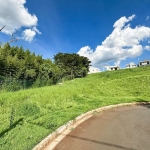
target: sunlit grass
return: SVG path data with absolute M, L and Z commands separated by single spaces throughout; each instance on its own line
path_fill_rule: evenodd
M 150 67 L 142 67 L 140 68 L 130 69 L 99 73 L 90 75 L 88 77 L 81 79 L 75 79 L 72 81 L 66 81 L 61 85 L 38 88 L 33 89 L 23 90 L 16 92 L 0 93 L 0 149 L 4 150 L 8 149 L 15 150 L 26 150 L 31 149 L 46 136 L 59 127 L 63 124 L 81 114 L 93 109 L 108 105 L 122 103 L 127 102 L 146 101 L 150 101 Z M 10 127 L 10 118 L 13 124 Z

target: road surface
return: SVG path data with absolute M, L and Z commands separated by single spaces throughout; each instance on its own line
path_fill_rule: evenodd
M 87 120 L 81 124 L 76 128 L 69 133 L 54 149 L 55 150 L 150 150 L 150 105 L 135 105 L 133 106 L 126 106 L 118 108 L 114 108 L 97 114 Z

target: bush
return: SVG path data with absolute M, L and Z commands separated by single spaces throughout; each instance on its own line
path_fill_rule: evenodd
M 17 81 L 19 80 L 9 78 L 7 79 L 1 80 L 0 88 L 1 90 L 9 92 L 10 91 L 16 91 L 22 89 L 23 87 L 21 83 L 22 82 Z

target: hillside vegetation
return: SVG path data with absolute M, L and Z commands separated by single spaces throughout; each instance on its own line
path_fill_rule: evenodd
M 12 92 L 0 93 L 0 150 L 7 150 L 9 149 L 14 150 L 27 150 L 31 149 L 39 142 L 45 137 L 53 131 L 68 121 L 72 119 L 81 114 L 93 109 L 108 105 L 129 102 L 139 102 L 150 101 L 150 66 L 146 67 L 141 67 L 133 69 L 128 69 L 109 72 L 105 72 L 94 74 L 89 75 L 85 78 L 76 79 L 69 81 L 64 82 L 62 85 L 50 86 L 25 90 L 21 90 L 16 92 Z
M 88 72 L 91 61 L 89 61 L 87 57 L 79 56 L 79 54 L 72 53 L 59 53 L 55 55 L 54 54 L 54 59 L 53 61 L 49 59 L 43 59 L 42 56 L 36 54 L 31 52 L 27 49 L 28 50 L 24 50 L 23 47 L 13 46 L 12 48 L 7 42 L 6 44 L 1 47 L 0 45 L 0 91 L 7 91 L 7 92 L 20 90 L 21 89 L 26 89 L 34 87 L 40 87 L 52 85 L 57 84 L 57 83 L 62 81 L 63 80 L 69 80 L 71 79 L 80 77 L 81 78 L 86 76 Z

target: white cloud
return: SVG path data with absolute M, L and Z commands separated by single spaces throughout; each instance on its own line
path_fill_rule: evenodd
M 120 61 L 116 61 L 114 64 L 115 66 L 119 66 L 120 65 Z
M 150 51 L 150 46 L 145 46 L 144 49 Z
M 0 27 L 1 27 L 5 25 L 7 26 L 1 31 L 6 34 L 11 34 L 17 30 L 21 29 L 21 27 L 34 28 L 34 32 L 41 33 L 37 30 L 36 25 L 37 27 L 38 17 L 37 19 L 36 15 L 32 14 L 29 13 L 27 8 L 24 7 L 24 5 L 26 2 L 26 0 L 0 0 Z M 32 34 L 33 36 L 33 31 Z
M 36 34 L 36 32 L 35 31 L 30 29 L 27 29 L 23 31 L 23 39 L 26 41 L 31 42 Z
M 129 23 L 128 22 L 132 21 L 135 17 L 135 15 L 133 15 L 127 18 L 125 17 L 122 17 L 114 23 L 114 29 L 110 35 L 103 41 L 101 45 L 97 46 L 95 50 L 93 50 L 88 46 L 82 47 L 78 52 L 79 55 L 87 57 L 92 61 L 92 65 L 97 67 L 104 66 L 106 63 L 111 62 L 116 62 L 120 63 L 121 60 L 124 60 L 129 57 L 133 58 L 138 56 L 141 55 L 144 49 L 144 48 L 140 43 L 141 41 L 146 40 L 149 38 L 150 38 L 150 29 L 149 27 L 141 26 L 136 26 L 135 28 L 131 28 Z
M 135 15 L 133 15 L 127 18 L 126 17 L 122 17 L 118 20 L 117 20 L 113 26 L 115 28 L 121 29 L 121 28 L 125 26 L 126 23 L 130 21 L 134 18 L 135 18 Z
M 149 16 L 147 16 L 146 19 L 147 21 L 149 18 Z
M 41 34 L 41 32 L 35 27 L 33 27 L 33 30 L 39 34 Z

